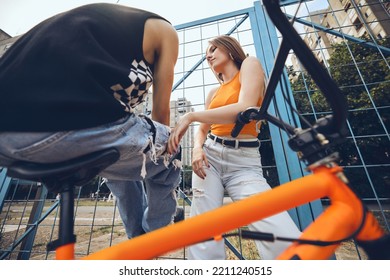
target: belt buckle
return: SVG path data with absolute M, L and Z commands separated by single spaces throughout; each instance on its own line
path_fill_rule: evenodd
M 221 143 L 222 146 L 226 147 L 225 143 L 225 139 L 220 139 L 222 140 Z

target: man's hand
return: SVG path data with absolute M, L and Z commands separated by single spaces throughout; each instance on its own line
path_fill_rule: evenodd
M 192 121 L 191 118 L 191 113 L 187 113 L 181 117 L 175 127 L 171 131 L 170 138 L 169 136 L 167 150 L 169 154 L 175 154 L 177 151 L 181 140 L 188 128 Z

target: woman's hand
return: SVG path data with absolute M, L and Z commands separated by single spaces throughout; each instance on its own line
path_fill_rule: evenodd
M 191 118 L 191 113 L 187 113 L 181 117 L 176 125 L 171 131 L 170 137 L 169 137 L 168 141 L 167 150 L 169 154 L 174 154 L 177 152 L 181 139 L 184 135 L 192 121 Z
M 206 175 L 204 168 L 206 167 L 209 168 L 209 165 L 205 152 L 204 152 L 202 147 L 197 147 L 193 149 L 192 156 L 192 168 L 194 173 L 198 176 L 203 179 L 205 179 Z

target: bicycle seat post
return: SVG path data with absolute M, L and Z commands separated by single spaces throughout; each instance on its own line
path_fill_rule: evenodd
M 74 259 L 74 245 L 76 241 L 76 236 L 74 233 L 74 186 L 65 184 L 63 185 L 63 189 L 60 193 L 60 215 L 59 228 L 58 239 L 47 244 L 47 250 L 49 251 L 56 250 L 56 259 L 61 260 L 65 260 Z
M 59 234 L 59 238 L 65 245 L 69 240 L 69 236 L 73 236 L 74 224 L 74 193 L 73 186 L 64 187 L 64 191 L 60 192 L 60 221 L 59 228 L 60 226 Z

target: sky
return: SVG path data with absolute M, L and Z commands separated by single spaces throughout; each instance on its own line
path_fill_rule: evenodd
M 117 3 L 123 5 L 130 6 L 151 11 L 161 15 L 171 22 L 173 25 L 177 25 L 208 17 L 214 16 L 241 9 L 252 7 L 255 0 L 195 0 L 193 1 L 185 0 L 107 0 L 103 1 L 81 0 L 0 0 L 0 29 L 12 36 L 20 35 L 24 33 L 40 22 L 56 14 L 85 4 L 102 2 L 111 3 Z
M 102 2 L 111 3 L 116 3 L 127 6 L 130 6 L 151 11 L 161 15 L 171 22 L 173 25 L 177 25 L 238 10 L 252 7 L 254 2 L 260 0 L 104 0 L 8 0 L 0 0 L 0 29 L 12 36 L 20 35 L 24 33 L 40 22 L 56 14 L 85 4 Z M 308 0 L 308 6 L 327 6 L 327 1 L 312 1 Z M 315 7 L 319 9 L 324 7 Z

